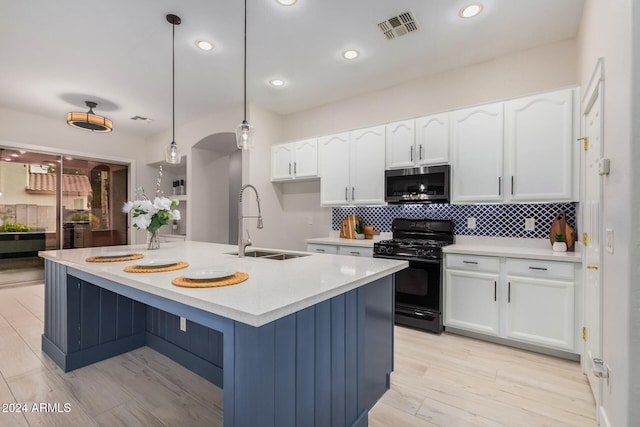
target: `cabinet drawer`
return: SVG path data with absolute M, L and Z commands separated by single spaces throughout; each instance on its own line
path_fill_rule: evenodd
M 574 281 L 574 263 L 546 261 L 522 259 L 506 259 L 506 271 L 508 275 L 514 275 L 530 277 L 554 278 Z
M 343 255 L 356 256 L 369 257 L 373 257 L 373 249 L 369 248 L 349 246 L 338 246 L 338 254 Z
M 338 247 L 334 245 L 329 245 L 309 243 L 308 245 L 307 243 L 307 250 L 308 252 L 328 254 L 337 254 L 338 252 Z
M 498 257 L 492 257 L 471 255 L 447 254 L 446 257 L 446 269 L 461 269 L 473 271 L 480 271 L 499 272 L 500 268 L 500 262 Z

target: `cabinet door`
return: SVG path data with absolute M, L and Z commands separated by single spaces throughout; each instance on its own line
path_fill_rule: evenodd
M 449 113 L 444 113 L 422 117 L 416 120 L 416 139 L 417 165 L 423 165 L 444 164 L 449 162 Z
M 499 335 L 498 274 L 471 272 L 459 270 L 446 270 L 445 293 L 445 325 L 492 335 Z
M 318 165 L 317 142 L 317 138 L 310 139 L 294 142 L 294 149 L 295 150 L 293 171 L 295 178 L 312 178 L 318 176 Z
M 505 188 L 511 201 L 568 201 L 575 200 L 573 192 L 573 153 L 577 145 L 573 137 L 574 109 L 573 104 L 574 90 L 564 90 L 513 100 L 505 103 L 505 126 L 506 178 L 508 182 Z
M 338 252 L 338 247 L 335 245 L 324 244 L 312 243 L 308 243 L 306 248 L 307 252 L 311 252 L 323 254 L 337 254 Z
M 507 338 L 567 350 L 574 350 L 574 282 L 570 282 L 512 276 L 507 276 L 507 285 L 506 334 Z
M 503 107 L 501 103 L 485 105 L 457 111 L 452 113 L 452 178 L 453 182 L 452 197 L 452 202 L 493 202 L 502 200 L 503 188 L 502 176 L 503 170 Z
M 321 183 L 321 206 L 336 206 L 347 205 L 350 203 L 349 166 L 349 133 L 343 133 L 322 137 L 318 139 L 318 159 L 320 171 Z
M 354 256 L 369 257 L 373 257 L 373 249 L 371 248 L 342 245 L 338 247 L 338 254 L 341 255 Z
M 293 152 L 293 144 L 282 144 L 278 145 L 271 146 L 271 181 L 284 180 L 290 180 L 293 176 L 292 172 Z
M 417 154 L 415 151 L 415 137 L 414 120 L 408 120 L 399 122 L 387 124 L 385 128 L 386 134 L 386 169 L 408 168 L 413 167 L 417 158 Z
M 352 204 L 384 204 L 384 180 L 385 158 L 385 126 L 378 126 L 350 132 L 350 195 Z

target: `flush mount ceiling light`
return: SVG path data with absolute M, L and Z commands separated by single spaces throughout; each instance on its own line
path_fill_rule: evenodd
M 285 85 L 285 82 L 281 79 L 273 79 L 269 81 L 270 85 L 274 86 L 275 87 L 281 87 Z
M 244 98 L 243 104 L 244 112 L 243 121 L 236 127 L 236 133 L 237 147 L 244 150 L 252 148 L 254 145 L 255 132 L 253 127 L 247 122 L 246 117 L 247 104 L 246 99 L 247 63 L 247 1 L 245 0 L 244 3 L 244 90 L 243 88 Z
M 211 50 L 214 48 L 214 44 L 212 42 L 205 40 L 197 40 L 195 43 L 196 46 L 202 50 L 207 51 Z
M 95 132 L 107 133 L 112 131 L 112 121 L 104 117 L 94 114 L 93 108 L 97 108 L 97 103 L 90 101 L 85 101 L 86 106 L 90 109 L 87 113 L 75 112 L 69 112 L 67 115 L 67 123 L 71 126 L 80 129 Z
M 483 7 L 481 3 L 476 3 L 465 6 L 461 10 L 460 8 L 459 15 L 461 18 L 471 18 L 477 16 L 483 9 Z
M 286 6 L 290 6 L 294 4 L 298 0 L 275 0 L 281 5 Z
M 347 50 L 342 53 L 343 58 L 350 60 L 356 59 L 361 54 L 356 50 Z
M 170 164 L 180 164 L 181 160 L 181 155 L 180 150 L 175 141 L 175 26 L 181 24 L 181 20 L 178 16 L 171 14 L 166 15 L 166 19 L 172 26 L 172 50 L 173 54 L 172 59 L 172 140 L 169 146 L 166 148 L 165 157 L 166 162 Z

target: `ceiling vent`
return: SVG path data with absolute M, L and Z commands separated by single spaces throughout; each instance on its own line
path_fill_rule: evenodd
M 387 39 L 387 40 L 391 40 L 419 30 L 419 27 L 411 11 L 407 11 L 377 24 L 379 28 Z

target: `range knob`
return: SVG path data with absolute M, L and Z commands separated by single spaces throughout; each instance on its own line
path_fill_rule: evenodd
M 416 255 L 420 257 L 425 256 L 427 253 L 428 252 L 424 249 L 417 249 L 416 251 Z
M 386 253 L 388 254 L 392 254 L 394 250 L 395 249 L 391 246 L 390 246 L 386 248 Z

